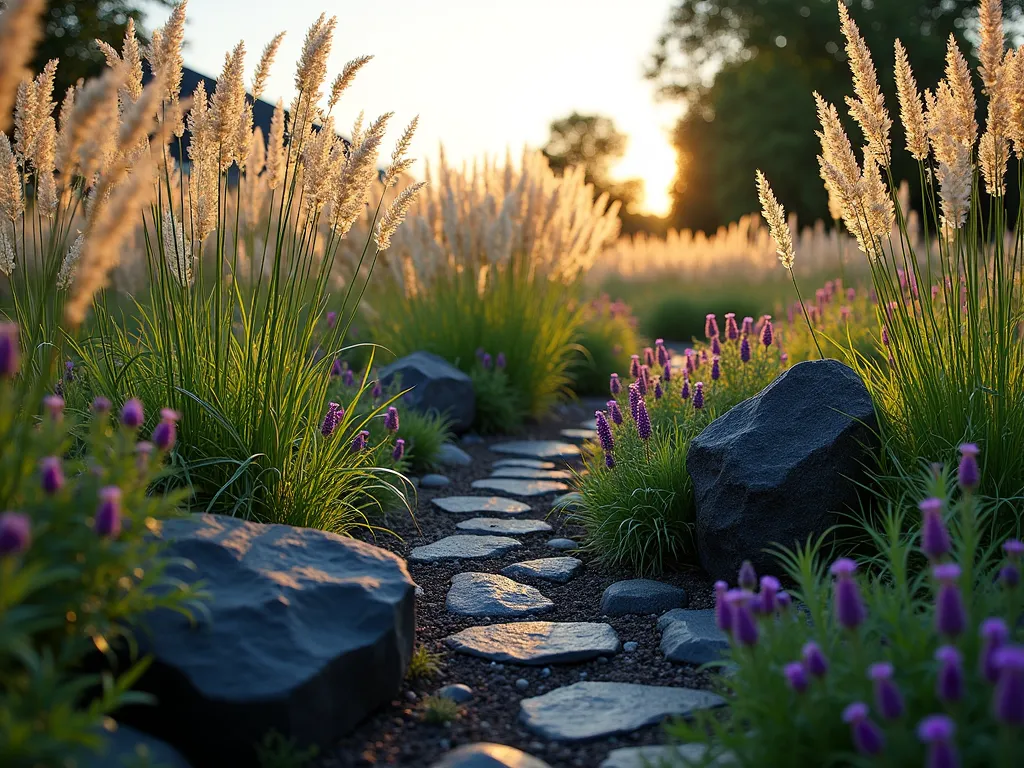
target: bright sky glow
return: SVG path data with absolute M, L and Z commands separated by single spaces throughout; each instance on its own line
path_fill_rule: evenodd
M 640 177 L 646 184 L 642 210 L 663 215 L 670 207 L 668 192 L 676 162 L 667 134 L 680 110 L 676 105 L 655 104 L 652 85 L 642 77 L 643 63 L 671 6 L 670 0 L 524 0 L 512 3 L 489 0 L 388 0 L 368 3 L 332 0 L 189 0 L 185 58 L 187 66 L 216 78 L 226 52 L 241 38 L 247 42 L 247 81 L 266 42 L 280 30 L 288 31 L 263 98 L 292 98 L 294 67 L 306 29 L 322 10 L 340 16 L 329 68 L 330 80 L 349 59 L 368 52 L 376 58 L 363 70 L 335 112 L 340 126 L 349 126 L 362 108 L 370 118 L 387 111 L 396 112 L 392 139 L 417 112 L 421 120 L 413 155 L 434 157 L 441 141 L 450 159 L 459 162 L 484 154 L 503 154 L 507 146 L 517 154 L 524 144 L 540 148 L 546 140 L 550 121 L 574 111 L 609 115 L 630 138 L 627 154 L 615 169 L 617 178 Z M 164 23 L 169 10 L 156 5 L 148 7 L 147 30 Z

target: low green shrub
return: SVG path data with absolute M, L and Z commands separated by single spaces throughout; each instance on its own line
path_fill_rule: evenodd
M 966 444 L 956 473 L 935 465 L 920 478 L 920 512 L 890 504 L 882 529 L 867 529 L 879 554 L 863 563 L 840 557 L 827 568 L 821 540 L 789 552 L 780 551 L 780 559 L 795 587 L 787 594 L 779 591 L 779 580 L 767 575 L 758 581 L 749 564 L 740 571 L 738 589 L 717 583 L 716 618 L 730 636 L 730 648 L 722 663 L 732 669 L 717 685 L 730 706 L 727 718 L 701 713 L 693 722 L 674 724 L 669 730 L 679 740 L 711 745 L 703 766 L 727 751 L 740 766 L 848 765 L 1017 766 L 1024 743 L 1024 660 L 1021 571 L 1024 544 L 1016 540 L 990 546 L 983 544 L 995 520 L 994 508 L 975 493 L 980 481 L 976 446 Z M 921 519 L 918 533 L 905 534 L 907 516 Z
M 108 400 L 96 399 L 88 419 L 79 425 L 58 396 L 47 396 L 37 417 L 38 392 L 15 379 L 18 359 L 17 328 L 0 326 L 0 510 L 0 551 L 0 765 L 61 765 L 71 755 L 102 750 L 105 719 L 122 705 L 149 701 L 130 689 L 146 667 L 146 661 L 137 659 L 122 673 L 84 671 L 97 652 L 109 655 L 131 647 L 131 625 L 158 606 L 188 613 L 198 595 L 165 575 L 166 561 L 151 534 L 173 515 L 183 498 L 181 492 L 148 493 L 165 478 L 164 460 L 175 441 L 177 414 L 165 410 L 147 440 L 139 440 L 144 411 L 137 399 L 126 402 L 115 421 Z M 68 458 L 75 431 L 84 449 Z
M 421 704 L 422 718 L 425 723 L 433 725 L 445 725 L 457 719 L 460 713 L 460 707 L 458 703 L 448 698 L 436 695 L 425 697 Z
M 585 305 L 583 323 L 580 328 L 578 343 L 578 353 L 571 368 L 572 388 L 577 395 L 598 395 L 606 392 L 609 375 L 616 371 L 625 370 L 628 365 L 630 351 L 639 348 L 640 344 L 636 331 L 637 321 L 629 307 L 620 301 L 612 302 L 606 293 Z
M 406 677 L 411 680 L 429 679 L 435 676 L 439 673 L 441 664 L 439 655 L 431 651 L 425 645 L 418 645 L 410 658 L 410 662 L 406 672 Z
M 470 369 L 469 374 L 473 384 L 476 410 L 474 420 L 474 430 L 481 434 L 511 434 L 519 430 L 526 416 L 526 411 L 522 404 L 520 393 L 516 390 L 509 377 L 504 359 L 500 352 L 494 361 L 490 354 L 480 349 L 478 353 L 478 364 Z

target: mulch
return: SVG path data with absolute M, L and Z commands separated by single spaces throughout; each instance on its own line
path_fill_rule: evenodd
M 557 767 L 596 768 L 613 748 L 664 743 L 663 727 L 655 725 L 626 735 L 570 744 L 551 743 L 527 731 L 518 720 L 520 701 L 584 679 L 699 688 L 710 686 L 710 676 L 690 666 L 673 664 L 663 659 L 655 616 L 601 617 L 599 606 L 603 590 L 615 581 L 635 577 L 631 572 L 590 563 L 585 553 L 552 551 L 545 543 L 556 535 L 581 540 L 582 530 L 561 516 L 546 516 L 557 493 L 523 500 L 535 511 L 517 517 L 546 518 L 555 531 L 515 537 L 525 546 L 503 556 L 481 560 L 432 563 L 409 563 L 410 576 L 425 591 L 417 606 L 417 642 L 441 657 L 441 671 L 430 680 L 407 680 L 397 698 L 359 726 L 354 733 L 316 761 L 317 768 L 381 766 L 427 767 L 452 748 L 473 742 L 486 741 L 512 745 Z M 568 554 L 584 560 L 584 568 L 566 585 L 521 578 L 555 602 L 555 609 L 535 619 L 553 621 L 605 621 L 615 628 L 622 642 L 637 641 L 638 650 L 582 663 L 553 665 L 548 668 L 500 664 L 452 652 L 443 643 L 445 637 L 485 621 L 451 615 L 445 609 L 445 599 L 452 574 L 476 570 L 497 573 L 509 563 Z M 436 496 L 492 495 L 469 487 L 472 481 L 488 475 L 493 461 L 504 457 L 489 450 L 489 445 L 509 438 L 489 438 L 478 444 L 459 444 L 474 460 L 470 467 L 443 469 L 453 483 L 442 489 L 419 489 L 415 521 L 407 514 L 392 514 L 382 523 L 397 535 L 376 534 L 371 541 L 405 558 L 413 548 L 456 533 L 456 522 L 480 515 L 452 514 L 436 509 L 429 501 Z M 455 721 L 443 727 L 422 722 L 420 701 L 446 684 L 467 684 L 475 693 Z M 559 429 L 576 426 L 594 412 L 578 406 L 564 406 L 546 422 L 528 426 L 514 439 L 560 439 Z M 662 574 L 658 580 L 686 588 L 692 609 L 713 605 L 711 581 L 697 571 Z M 515 686 L 519 679 L 528 681 L 524 691 Z

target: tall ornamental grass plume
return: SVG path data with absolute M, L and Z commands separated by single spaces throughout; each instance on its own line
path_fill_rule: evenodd
M 627 369 L 629 351 L 640 347 L 640 341 L 637 332 L 638 321 L 627 304 L 621 301 L 612 301 L 607 294 L 602 294 L 585 305 L 583 322 L 580 329 L 576 359 L 571 369 L 572 391 L 578 395 L 604 395 L 607 391 L 609 377 L 613 372 Z
M 981 0 L 979 25 L 980 95 L 966 59 L 953 38 L 948 43 L 944 80 L 922 93 L 912 71 L 912 54 L 898 40 L 895 45 L 895 77 L 905 146 L 893 146 L 890 136 L 894 118 L 882 95 L 871 55 L 847 6 L 839 2 L 840 19 L 853 76 L 854 95 L 847 98 L 850 115 L 860 128 L 862 151 L 856 154 L 836 106 L 815 95 L 821 127 L 819 165 L 830 199 L 865 257 L 877 301 L 876 322 L 884 347 L 880 356 L 857 356 L 857 368 L 866 381 L 878 407 L 888 469 L 897 477 L 913 473 L 916 456 L 950 456 L 959 442 L 975 442 L 985 449 L 985 494 L 1010 498 L 1024 491 L 1024 353 L 1022 343 L 1021 254 L 1024 249 L 1023 208 L 1006 192 L 1006 170 L 1013 157 L 1019 165 L 1024 154 L 1021 116 L 1024 112 L 1024 48 L 1006 48 L 1000 1 Z M 890 162 L 894 152 L 906 150 L 918 161 L 924 247 L 910 232 L 911 213 L 895 191 Z M 976 121 L 981 96 L 983 124 Z
M 673 354 L 660 339 L 642 354 L 633 354 L 630 366 L 605 380 L 609 399 L 605 409 L 597 412 L 598 442 L 584 457 L 585 469 L 572 480 L 582 499 L 570 514 L 585 530 L 583 545 L 599 562 L 622 566 L 642 575 L 659 573 L 669 567 L 695 564 L 693 529 L 695 512 L 692 485 L 684 464 L 691 441 L 710 422 L 770 383 L 786 367 L 788 358 L 780 348 L 769 318 L 739 320 L 729 312 L 720 326 L 714 314 L 706 317 L 707 338 L 680 355 Z
M 260 94 L 282 36 L 275 36 L 266 46 L 250 80 L 247 76 L 243 42 L 227 53 L 213 93 L 198 85 L 182 118 L 177 107 L 185 4 L 181 2 L 142 53 L 156 74 L 152 84 L 140 92 L 138 67 L 139 45 L 131 33 L 120 51 L 104 46 L 110 68 L 99 83 L 113 82 L 111 111 L 153 115 L 175 143 L 189 129 L 188 172 L 175 163 L 163 141 L 152 150 L 155 181 L 147 181 L 144 200 L 134 201 L 128 221 L 142 233 L 147 278 L 144 293 L 124 314 L 101 299 L 96 302 L 92 333 L 73 346 L 94 391 L 116 401 L 131 393 L 151 408 L 165 402 L 183 415 L 175 456 L 197 508 L 340 532 L 365 523 L 380 489 L 403 502 L 401 475 L 374 467 L 374 451 L 351 449 L 366 442 L 363 421 L 386 413 L 386 401 L 357 419 L 354 401 L 339 403 L 347 414 L 325 435 L 323 421 L 333 362 L 340 353 L 379 250 L 395 232 L 416 188 L 385 205 L 376 167 L 391 114 L 355 126 L 348 142 L 336 134 L 332 110 L 368 57 L 353 59 L 328 86 L 327 63 L 337 19 L 322 15 L 308 28 L 295 71 L 296 94 L 288 109 L 278 101 L 267 137 L 252 127 L 252 99 Z M 339 290 L 331 285 L 340 245 L 368 207 L 375 235 L 362 237 L 350 279 Z M 406 156 L 414 125 L 402 135 L 385 174 L 384 187 L 390 187 L 411 162 Z M 354 396 L 368 396 L 372 387 L 365 377 Z M 317 332 L 329 310 L 335 320 L 323 334 Z M 89 231 L 77 270 L 83 273 Z
M 526 151 L 517 164 L 509 156 L 501 163 L 486 159 L 462 170 L 450 167 L 443 156 L 436 174 L 427 173 L 430 184 L 409 207 L 407 224 L 392 237 L 382 260 L 387 275 L 371 290 L 369 318 L 377 342 L 399 355 L 423 349 L 438 354 L 469 373 L 477 365 L 476 350 L 502 351 L 507 356 L 507 379 L 527 414 L 539 415 L 568 390 L 574 343 L 585 312 L 577 296 L 580 277 L 618 232 L 617 203 L 608 204 L 607 195 L 597 197 L 579 168 L 556 178 L 542 154 Z
M 166 574 L 167 561 L 152 534 L 159 531 L 163 521 L 175 515 L 182 493 L 160 491 L 166 477 L 165 460 L 174 443 L 174 431 L 167 426 L 141 430 L 134 417 L 138 406 L 97 399 L 82 419 L 65 407 L 63 398 L 18 386 L 23 364 L 16 326 L 0 325 L 0 513 L 0 754 L 0 765 L 63 765 L 73 758 L 86 761 L 104 749 L 111 714 L 123 705 L 149 701 L 131 689 L 148 664 L 147 659 L 131 658 L 131 634 L 146 613 L 160 607 L 191 614 L 199 595 Z M 166 411 L 160 424 L 177 421 L 177 413 Z M 111 657 L 109 665 L 97 664 L 99 653 Z M 124 653 L 130 661 L 128 665 L 112 663 Z M 103 666 L 120 672 L 89 672 Z
M 1024 641 L 1020 576 L 1024 547 L 1016 538 L 985 544 L 997 510 L 980 495 L 976 446 L 964 445 L 960 465 L 950 469 L 937 464 L 915 478 L 913 504 L 890 503 L 881 528 L 872 533 L 877 554 L 868 560 L 834 556 L 822 549 L 824 537 L 791 551 L 778 550 L 779 562 L 793 588 L 781 592 L 778 579 L 743 568 L 736 588 L 717 584 L 716 619 L 730 641 L 722 662 L 732 670 L 717 683 L 730 708 L 725 718 L 701 714 L 693 722 L 673 724 L 669 730 L 677 739 L 709 744 L 710 750 L 699 764 L 710 765 L 715 757 L 728 753 L 743 766 L 878 765 L 907 766 L 1017 766 L 1024 746 Z M 918 521 L 919 532 L 907 534 L 907 517 Z

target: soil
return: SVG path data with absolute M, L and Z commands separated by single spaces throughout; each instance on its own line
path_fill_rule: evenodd
M 442 668 L 432 679 L 407 680 L 396 699 L 360 725 L 357 730 L 316 762 L 317 768 L 344 768 L 375 765 L 426 768 L 452 748 L 481 740 L 514 746 L 557 767 L 596 768 L 612 749 L 665 742 L 662 726 L 653 726 L 625 735 L 569 744 L 547 741 L 526 730 L 519 722 L 519 701 L 583 680 L 612 681 L 707 689 L 711 677 L 691 666 L 670 663 L 661 655 L 655 616 L 603 617 L 599 611 L 600 598 L 605 588 L 616 581 L 635 577 L 634 573 L 591 563 L 586 553 L 556 551 L 547 547 L 546 540 L 560 535 L 582 541 L 582 530 L 560 515 L 548 515 L 557 493 L 524 500 L 534 511 L 520 516 L 547 519 L 555 531 L 516 536 L 525 546 L 506 555 L 482 560 L 409 563 L 410 576 L 425 591 L 417 605 L 417 642 L 439 656 Z M 444 608 L 451 575 L 465 571 L 497 572 L 513 562 L 568 554 L 584 560 L 584 568 L 565 585 L 524 578 L 517 580 L 537 587 L 556 604 L 553 611 L 531 618 L 550 621 L 604 621 L 613 626 L 622 642 L 638 642 L 637 650 L 582 663 L 552 665 L 547 668 L 496 663 L 450 651 L 442 641 L 453 632 L 490 621 L 451 615 Z M 504 457 L 489 450 L 489 445 L 509 439 L 497 436 L 475 444 L 462 442 L 459 446 L 474 458 L 471 467 L 445 468 L 441 471 L 453 481 L 447 488 L 418 490 L 415 522 L 406 514 L 392 514 L 383 524 L 398 536 L 376 535 L 372 542 L 405 558 L 413 548 L 456 533 L 456 522 L 478 516 L 454 514 L 436 509 L 429 501 L 437 496 L 492 495 L 470 488 L 471 481 L 488 475 L 493 461 Z M 421 700 L 446 684 L 467 684 L 475 694 L 452 723 L 442 726 L 423 723 Z M 548 421 L 528 426 L 514 439 L 560 439 L 559 430 L 577 426 L 594 412 L 581 405 L 562 406 Z M 697 571 L 662 574 L 658 580 L 687 589 L 691 608 L 709 607 L 714 603 L 710 579 Z M 520 678 L 528 682 L 524 691 L 515 685 Z

